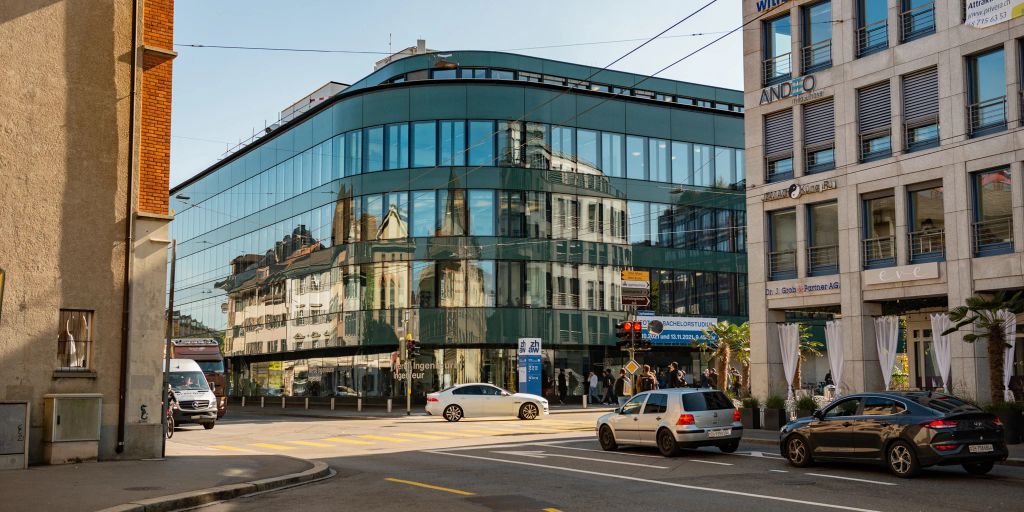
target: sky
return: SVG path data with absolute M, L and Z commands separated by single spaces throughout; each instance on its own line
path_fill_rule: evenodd
M 247 0 L 177 0 L 175 7 L 175 38 L 178 57 L 174 60 L 170 185 L 174 186 L 216 163 L 226 150 L 277 119 L 279 111 L 330 81 L 354 83 L 371 72 L 374 62 L 392 50 L 414 46 L 418 38 L 426 39 L 428 48 L 440 50 L 484 50 L 505 51 L 575 63 L 603 67 L 712 0 L 634 1 L 589 0 L 447 1 Z M 741 24 L 740 0 L 715 0 L 712 5 L 611 68 L 641 74 L 651 74 Z M 741 30 L 657 76 L 742 90 L 742 51 Z M 194 44 L 380 52 L 356 54 L 196 48 Z M 578 44 L 639 38 L 640 40 L 600 44 Z M 557 48 L 522 48 L 572 44 Z

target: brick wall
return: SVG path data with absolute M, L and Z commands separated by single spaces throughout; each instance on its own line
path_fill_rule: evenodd
M 169 187 L 172 65 L 173 55 L 149 50 L 144 52 L 142 66 L 140 121 L 140 144 L 138 208 L 140 212 L 168 214 L 168 191 Z M 143 10 L 143 25 L 142 44 L 149 49 L 173 50 L 173 0 L 145 0 Z

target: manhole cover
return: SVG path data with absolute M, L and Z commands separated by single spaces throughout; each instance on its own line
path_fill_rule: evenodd
M 145 491 L 160 490 L 164 489 L 163 487 L 153 486 L 140 486 L 134 487 L 123 488 L 123 490 L 128 491 Z

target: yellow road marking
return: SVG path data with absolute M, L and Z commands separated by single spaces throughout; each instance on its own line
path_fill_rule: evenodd
M 547 508 L 543 509 L 543 512 L 562 512 L 561 510 L 554 508 Z
M 269 443 L 251 443 L 250 446 L 256 446 L 264 448 L 272 449 L 277 450 L 290 450 L 295 448 L 291 446 Z
M 405 436 L 433 440 L 442 440 L 447 438 L 443 436 L 441 436 L 424 434 L 416 433 L 397 433 L 394 435 L 401 436 Z
M 321 443 L 309 441 L 303 441 L 288 441 L 288 443 L 293 444 L 315 447 L 332 447 L 332 445 Z
M 459 432 L 446 432 L 428 431 L 424 434 L 447 436 L 466 437 L 479 437 L 479 434 L 470 434 Z
M 374 442 L 347 438 L 333 437 L 324 439 L 324 440 L 339 443 L 351 444 L 362 445 L 370 445 Z
M 253 450 L 249 450 L 226 445 L 212 445 L 209 447 L 215 449 L 229 451 L 246 452 L 250 452 Z
M 409 439 L 404 439 L 393 437 L 382 436 L 370 435 L 361 435 L 357 437 L 367 439 L 394 442 L 407 442 L 412 441 Z
M 469 429 L 462 429 L 461 432 L 473 432 L 481 434 L 490 435 L 498 435 L 504 433 L 512 433 L 516 431 L 495 431 L 491 430 Z
M 417 482 L 388 477 L 385 480 L 429 489 L 447 492 L 464 496 L 474 496 L 475 494 L 471 492 L 448 488 Z

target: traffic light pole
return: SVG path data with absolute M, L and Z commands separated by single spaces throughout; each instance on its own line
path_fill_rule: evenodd
M 406 410 L 407 416 L 411 415 L 411 397 L 412 375 L 412 356 L 408 348 L 408 343 L 411 338 L 408 328 L 408 320 L 409 314 L 406 310 L 404 320 L 406 335 L 406 339 L 404 342 L 406 346 L 406 355 L 407 355 L 405 363 L 406 369 Z

